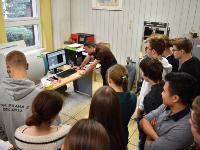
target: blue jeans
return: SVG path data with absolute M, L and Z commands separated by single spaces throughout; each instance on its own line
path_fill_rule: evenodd
M 139 124 L 139 123 L 142 118 L 138 117 L 137 116 L 136 120 L 138 127 L 139 136 L 138 149 L 140 150 L 144 150 L 144 146 L 146 138 L 146 135 L 143 131 Z

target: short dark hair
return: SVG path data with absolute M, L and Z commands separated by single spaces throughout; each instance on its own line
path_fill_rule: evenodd
M 165 42 L 163 38 L 159 35 L 154 35 L 150 36 L 147 40 L 147 41 L 150 45 L 152 49 L 153 49 L 160 55 L 162 55 L 165 49 Z
M 6 64 L 10 66 L 17 67 L 22 67 L 26 68 L 27 66 L 27 61 L 25 56 L 23 52 L 15 50 L 10 52 L 6 55 Z
M 172 43 L 175 47 L 176 46 L 177 49 L 179 50 L 183 50 L 187 53 L 190 53 L 192 49 L 193 45 L 192 47 L 192 43 L 191 40 L 190 40 L 186 38 L 175 38 Z
M 144 75 L 155 82 L 161 81 L 162 79 L 163 67 L 161 62 L 157 59 L 147 57 L 145 58 L 140 62 L 139 66 L 142 71 Z
M 166 83 L 167 81 L 169 83 L 169 87 L 171 95 L 178 95 L 180 98 L 183 104 L 189 104 L 191 107 L 192 102 L 195 97 L 197 89 L 197 83 L 196 79 L 189 74 L 188 73 L 180 72 L 172 72 L 168 74 L 165 77 Z
M 93 48 L 97 46 L 95 45 L 97 44 L 89 42 L 85 42 L 84 44 L 84 48 L 86 46 L 90 48 L 93 47 Z
M 121 86 L 123 89 L 123 91 L 127 91 L 128 83 L 128 73 L 127 69 L 123 66 L 119 64 L 115 64 L 117 65 L 114 65 L 107 70 L 107 77 L 108 77 L 113 80 L 113 81 L 117 86 Z
M 63 99 L 61 95 L 57 92 L 53 90 L 48 90 L 44 91 L 41 91 L 35 98 L 32 104 L 32 114 L 26 121 L 26 125 L 30 126 L 33 125 L 38 126 L 42 123 L 47 123 L 51 124 L 53 120 L 52 120 L 60 111 L 62 107 L 63 103 Z
M 81 119 L 83 120 L 79 120 L 71 129 L 67 135 L 65 139 L 64 145 L 64 149 L 67 150 L 110 150 L 110 142 L 109 137 L 104 127 L 98 122 L 94 120 L 90 119 Z
M 117 95 L 113 89 L 107 86 L 103 86 L 97 90 L 92 98 L 91 105 L 90 104 L 89 118 L 92 119 L 93 119 L 101 123 L 104 127 L 108 133 L 110 137 L 111 144 L 115 145 L 116 148 L 117 146 L 120 150 L 124 150 L 125 148 L 123 132 L 122 126 L 121 113 L 119 99 Z

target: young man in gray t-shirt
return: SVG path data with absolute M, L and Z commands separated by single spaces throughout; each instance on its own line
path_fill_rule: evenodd
M 146 115 L 140 122 L 140 124 L 147 137 L 145 144 L 145 149 L 148 150 L 173 150 L 182 149 L 192 144 L 193 140 L 193 137 L 190 129 L 190 125 L 188 121 L 190 117 L 190 107 L 195 94 L 196 89 L 197 85 L 195 79 L 187 73 L 170 73 L 166 75 L 165 80 L 166 81 L 162 93 L 163 103 L 160 107 Z

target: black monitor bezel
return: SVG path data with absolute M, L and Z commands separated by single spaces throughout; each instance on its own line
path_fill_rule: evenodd
M 58 67 L 60 67 L 67 64 L 66 55 L 66 53 L 64 49 L 60 49 L 60 50 L 53 51 L 46 54 L 46 56 L 48 67 L 48 69 L 49 71 L 59 68 L 57 67 L 53 69 L 49 69 L 49 60 L 47 55 L 57 52 L 62 51 L 64 51 L 66 63 L 60 66 Z

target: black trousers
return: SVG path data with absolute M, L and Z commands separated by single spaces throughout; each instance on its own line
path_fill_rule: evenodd
M 108 70 L 101 70 L 101 74 L 103 81 L 103 86 L 107 86 L 108 85 L 107 80 L 106 71 Z

